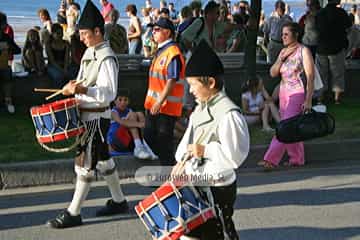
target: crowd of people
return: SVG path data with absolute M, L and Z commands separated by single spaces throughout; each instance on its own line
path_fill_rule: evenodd
M 247 1 L 243 0 L 233 3 L 224 0 L 219 2 L 211 1 L 204 6 L 198 1 L 194 0 L 188 5 L 182 7 L 179 11 L 175 9 L 174 3 L 161 0 L 159 7 L 153 6 L 151 0 L 146 0 L 140 18 L 136 5 L 130 4 L 124 9 L 130 20 L 127 29 L 117 22 L 120 16 L 119 12 L 109 0 L 100 0 L 102 14 L 105 24 L 105 40 L 109 41 L 112 48 L 116 54 L 142 54 L 146 57 L 153 57 L 157 49 L 157 44 L 153 36 L 153 24 L 161 17 L 170 19 L 175 27 L 175 39 L 184 54 L 188 52 L 203 39 L 218 53 L 242 52 L 246 49 L 248 21 L 251 15 L 251 10 Z M 322 9 L 318 0 L 306 0 L 307 9 L 305 14 L 299 18 L 299 24 L 301 28 L 300 41 L 311 50 L 324 83 L 324 90 L 330 88 L 334 93 L 333 97 L 328 94 L 321 94 L 319 101 L 327 100 L 332 97 L 336 103 L 340 103 L 341 94 L 344 90 L 344 58 L 360 58 L 359 48 L 360 44 L 359 15 L 356 4 L 352 6 L 348 15 L 335 0 Z M 61 0 L 60 6 L 56 16 L 56 21 L 52 20 L 47 9 L 42 8 L 38 10 L 38 16 L 43 25 L 34 27 L 28 30 L 22 52 L 22 64 L 26 71 L 40 76 L 46 73 L 51 80 L 54 87 L 58 88 L 75 77 L 79 69 L 81 57 L 85 50 L 85 46 L 81 42 L 77 27 L 81 6 L 72 0 Z M 281 35 L 281 30 L 284 24 L 295 21 L 294 15 L 290 10 L 290 6 L 283 1 L 275 1 L 274 11 L 267 17 L 261 12 L 259 27 L 259 55 L 263 54 L 262 49 L 266 52 L 268 63 L 273 64 L 284 46 Z M 4 33 L 13 38 L 13 30 L 4 16 Z M 6 97 L 6 103 L 11 113 L 14 108 L 10 97 Z M 327 18 L 323 16 L 328 14 L 334 17 Z M 9 61 L 13 60 L 10 53 Z M 339 18 L 343 20 L 333 20 Z

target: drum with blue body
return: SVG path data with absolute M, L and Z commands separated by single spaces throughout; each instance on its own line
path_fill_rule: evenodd
M 66 99 L 57 101 L 39 106 L 32 107 L 30 111 L 32 118 L 36 131 L 36 136 L 40 144 L 41 143 L 47 143 L 65 140 L 69 138 L 77 136 L 84 132 L 86 127 L 81 123 L 78 108 L 78 104 L 75 98 Z
M 166 182 L 149 196 L 135 206 L 135 209 L 138 215 L 149 232 L 150 232 L 154 239 L 161 240 L 175 240 L 188 233 L 192 230 L 198 227 L 210 219 L 215 217 L 216 215 L 214 207 L 202 196 L 200 194 L 198 190 L 192 186 L 177 186 L 171 182 Z

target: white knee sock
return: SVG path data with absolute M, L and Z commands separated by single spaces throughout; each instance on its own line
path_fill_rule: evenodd
M 125 198 L 120 185 L 119 180 L 119 176 L 117 171 L 115 169 L 115 172 L 109 175 L 104 176 L 105 179 L 109 188 L 112 198 L 115 202 L 119 203 L 125 200 Z
M 78 178 L 77 177 L 75 189 L 72 201 L 67 209 L 71 216 L 76 216 L 80 214 L 80 212 L 82 204 L 85 200 L 87 196 L 90 189 L 90 182 L 83 181 Z

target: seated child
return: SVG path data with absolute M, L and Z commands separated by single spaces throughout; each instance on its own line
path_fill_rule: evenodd
M 40 77 L 45 71 L 45 63 L 43 55 L 43 48 L 41 44 L 40 39 L 39 33 L 38 31 L 34 29 L 30 29 L 27 33 L 25 42 L 23 50 L 22 63 L 25 69 L 26 70 L 30 72 L 36 72 Z
M 109 145 L 109 151 L 126 152 L 132 152 L 136 158 L 143 159 L 156 159 L 158 158 L 152 151 L 145 141 L 141 136 L 141 132 L 140 129 L 145 127 L 145 118 L 143 113 L 139 112 L 134 112 L 128 107 L 129 101 L 128 93 L 122 91 L 117 97 L 114 101 L 115 105 L 112 109 L 111 116 L 112 114 L 112 119 L 110 127 L 107 136 L 107 141 Z
M 251 81 L 248 81 L 247 85 L 247 89 L 242 95 L 242 107 L 245 119 L 249 126 L 250 125 L 262 121 L 263 131 L 274 131 L 269 125 L 269 115 L 274 118 L 276 122 L 279 122 L 280 120 L 279 112 L 272 99 L 264 87 L 262 81 L 257 77 Z

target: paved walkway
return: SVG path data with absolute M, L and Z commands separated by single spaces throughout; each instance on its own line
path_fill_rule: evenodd
M 74 182 L 73 159 L 63 159 L 57 160 L 9 164 L 0 164 L 0 189 L 6 189 L 20 187 L 46 185 L 66 183 L 70 183 Z M 360 161 L 360 139 L 350 139 L 348 140 L 323 142 L 318 140 L 316 141 L 310 141 L 305 144 L 306 164 L 315 165 L 323 163 L 340 162 L 346 165 L 347 161 Z M 141 167 L 151 165 L 158 165 L 157 161 L 141 161 L 131 156 L 120 156 L 116 161 L 120 177 L 123 178 L 133 177 L 136 170 Z M 256 145 L 251 147 L 250 153 L 244 164 L 239 168 L 239 172 L 256 167 L 256 163 L 263 157 L 268 145 Z
M 235 206 L 234 221 L 241 240 L 360 240 L 360 162 L 356 165 L 345 165 L 339 164 L 328 167 L 313 168 L 309 166 L 303 169 L 265 173 L 252 170 L 238 175 L 237 189 L 238 193 Z M 15 189 L 0 191 L 0 240 L 98 240 L 102 239 L 111 240 L 141 240 L 152 239 L 134 212 L 128 215 L 119 215 L 111 217 L 95 217 L 96 210 L 103 205 L 109 197 L 109 192 L 104 181 L 93 183 L 91 190 L 82 210 L 84 226 L 61 230 L 50 229 L 43 224 L 69 205 L 74 188 L 73 184 Z M 151 193 L 153 189 L 144 187 L 128 180 L 122 180 L 122 185 L 131 207 Z

